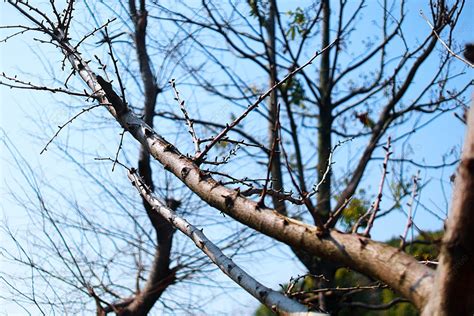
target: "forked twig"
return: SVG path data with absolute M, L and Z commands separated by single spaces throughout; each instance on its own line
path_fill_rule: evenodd
M 119 85 L 121 93 L 122 100 L 126 105 L 125 90 L 119 71 L 117 61 L 118 61 L 114 56 L 112 47 L 112 43 L 109 39 L 109 35 L 107 25 L 105 28 L 105 33 L 106 37 L 108 40 L 106 41 L 109 49 L 109 54 L 111 58 L 114 69 Z
M 188 129 L 193 141 L 195 148 L 195 154 L 197 155 L 201 154 L 200 147 L 201 140 L 198 138 L 194 128 L 194 123 L 192 119 L 190 118 L 188 113 L 185 107 L 185 101 L 181 100 L 179 92 L 176 87 L 176 83 L 175 79 L 171 79 L 169 82 L 173 90 L 175 95 L 175 99 L 178 103 L 185 119 L 187 126 L 188 124 Z
M 385 157 L 383 164 L 383 169 L 377 196 L 375 201 L 372 206 L 369 210 L 367 214 L 371 214 L 369 219 L 365 230 L 363 234 L 364 236 L 368 236 L 372 227 L 377 213 L 380 208 L 380 204 L 382 197 L 383 188 L 386 176 L 388 172 L 387 169 L 389 158 L 392 153 L 390 150 L 391 144 L 391 137 L 389 136 L 387 140 L 387 145 L 383 147 L 386 152 Z M 357 224 L 354 231 L 357 232 Z
M 121 133 L 120 135 L 121 135 L 119 146 L 116 152 L 115 158 L 114 161 L 112 168 L 112 173 L 114 170 L 115 166 L 118 161 L 118 157 L 119 153 L 122 148 L 123 143 L 124 135 L 126 132 L 125 128 Z
M 334 223 L 339 217 L 339 216 L 347 206 L 350 202 L 352 199 L 352 197 L 348 197 L 350 198 L 346 199 L 339 209 L 332 213 L 330 215 L 327 221 L 324 225 L 324 229 L 329 229 L 327 228 L 333 227 Z
M 30 90 L 47 91 L 53 93 L 62 93 L 67 94 L 72 96 L 91 97 L 86 91 L 80 92 L 64 89 L 60 87 L 56 88 L 44 86 L 37 85 L 29 81 L 25 81 L 18 79 L 16 75 L 13 77 L 7 75 L 3 72 L 0 76 L 13 83 L 5 82 L 0 80 L 0 85 L 2 85 L 12 89 L 23 89 Z
M 81 115 L 95 108 L 102 106 L 104 106 L 104 104 L 96 104 L 98 105 L 94 105 L 87 108 L 85 108 L 75 115 L 62 125 L 58 126 L 58 130 L 57 131 L 53 136 L 47 143 L 42 150 L 41 149 L 40 155 L 44 153 L 43 152 L 47 151 L 47 148 L 52 141 L 56 138 L 64 127 L 65 127 Z
M 113 164 L 117 164 L 123 167 L 129 171 L 132 170 L 129 167 L 119 161 L 115 159 L 113 159 L 109 157 L 102 158 L 100 157 L 96 157 L 98 158 L 94 158 L 94 160 L 99 161 L 109 161 L 113 163 Z
M 329 158 L 328 156 L 327 162 L 327 166 L 325 171 L 320 181 L 314 185 L 312 191 L 305 197 L 303 198 L 309 198 L 314 195 L 318 192 L 320 187 L 330 173 L 332 166 L 333 163 L 332 158 L 335 151 L 338 147 L 347 142 L 353 140 L 353 138 L 349 138 L 344 140 L 338 141 L 338 142 L 330 151 Z
M 472 68 L 474 68 L 474 64 L 454 52 L 441 38 L 434 28 L 434 27 L 430 22 L 426 16 L 424 14 L 422 10 L 420 10 L 420 14 L 430 27 L 433 33 L 441 44 L 444 46 L 451 55 L 463 62 Z
M 413 185 L 411 197 L 409 202 L 408 203 L 408 212 L 407 216 L 408 216 L 407 222 L 403 235 L 399 236 L 401 237 L 400 245 L 400 249 L 404 249 L 404 248 L 406 244 L 406 238 L 409 230 L 412 226 L 413 224 L 413 220 L 412 216 L 413 206 L 415 202 L 415 199 L 418 193 L 418 182 L 420 173 L 419 169 L 417 173 L 413 178 Z

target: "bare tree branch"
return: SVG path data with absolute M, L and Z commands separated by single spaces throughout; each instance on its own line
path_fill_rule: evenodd
M 235 282 L 258 300 L 271 309 L 283 315 L 327 315 L 321 313 L 309 312 L 307 307 L 289 298 L 278 292 L 266 287 L 257 281 L 237 265 L 229 258 L 214 244 L 204 235 L 203 231 L 197 228 L 171 210 L 162 202 L 152 195 L 150 189 L 145 185 L 140 177 L 139 177 L 133 169 L 128 175 L 129 179 L 139 192 L 143 198 L 147 200 L 154 210 L 192 240 L 196 245 L 202 251 L 227 275 Z

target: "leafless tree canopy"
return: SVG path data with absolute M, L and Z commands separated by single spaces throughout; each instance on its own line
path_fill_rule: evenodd
M 33 119 L 48 136 L 38 135 L 42 145 L 41 155 L 55 155 L 82 176 L 83 183 L 67 175 L 70 191 L 61 182 L 51 183 L 29 164 L 29 157 L 6 135 L 1 140 L 13 159 L 23 190 L 12 190 L 11 195 L 26 210 L 34 226 L 29 239 L 7 222 L 2 226 L 16 249 L 2 248 L 2 255 L 10 264 L 29 267 L 29 277 L 6 273 L 1 279 L 20 307 L 33 306 L 43 314 L 94 312 L 98 315 L 145 315 L 155 311 L 206 313 L 206 305 L 216 294 L 210 291 L 206 301 L 196 302 L 187 297 L 186 287 L 201 285 L 204 289 L 221 285 L 209 275 L 219 269 L 235 283 L 275 313 L 302 315 L 336 314 L 346 307 L 380 310 L 409 302 L 424 315 L 466 315 L 474 313 L 473 204 L 474 114 L 470 102 L 472 46 L 455 38 L 459 21 L 467 14 L 464 0 L 415 2 L 401 1 L 306 1 L 298 5 L 276 0 L 222 1 L 70 1 L 38 3 L 10 0 L 1 5 L 15 11 L 19 22 L 1 26 L 1 46 L 23 38 L 49 53 L 44 74 L 1 74 L 2 87 L 49 93 L 67 112 L 56 129 L 48 120 Z M 311 287 L 298 289 L 300 277 L 289 282 L 283 292 L 258 282 L 252 270 L 241 267 L 238 260 L 283 244 L 290 246 L 290 253 L 306 268 Z M 463 148 L 440 157 L 438 164 L 426 164 L 410 146 L 413 135 L 434 122 L 454 116 L 457 124 L 468 126 Z M 457 165 L 449 217 L 425 205 L 419 194 L 429 182 L 420 173 L 451 169 Z M 395 245 L 372 240 L 371 232 L 381 218 L 399 211 L 406 216 L 406 224 Z M 447 223 L 441 240 L 415 238 L 428 235 L 414 220 L 417 206 Z M 417 241 L 440 247 L 439 261 L 421 262 L 406 250 Z M 358 302 L 353 295 L 387 288 L 398 296 L 389 302 Z M 367 279 L 366 284 L 338 287 L 336 274 L 343 269 L 355 270 Z M 413 29 L 413 9 L 417 10 L 417 32 Z M 84 144 L 79 146 L 78 135 L 84 135 Z M 71 143 L 62 141 L 71 132 Z M 368 182 L 376 187 L 367 192 Z

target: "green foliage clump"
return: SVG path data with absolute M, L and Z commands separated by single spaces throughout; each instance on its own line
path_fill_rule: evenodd
M 254 316 L 275 316 L 276 314 L 274 313 L 264 305 L 260 305 L 256 311 L 255 310 Z
M 367 212 L 370 207 L 371 202 L 366 196 L 365 190 L 359 190 L 357 197 L 353 197 L 349 203 L 344 210 L 341 217 L 341 222 L 345 229 L 349 229 L 356 223 L 359 218 Z M 365 227 L 367 222 L 368 221 L 362 221 L 360 227 Z
M 343 302 L 349 305 L 341 308 L 337 313 L 338 316 L 412 316 L 419 315 L 417 310 L 410 302 L 404 302 L 398 303 L 384 310 L 374 310 L 362 308 L 360 307 L 350 306 L 350 302 L 357 302 L 375 305 L 388 304 L 390 302 L 400 296 L 388 288 L 378 288 L 371 290 L 364 290 L 352 295 Z M 346 288 L 360 286 L 366 286 L 374 283 L 371 280 L 363 275 L 351 270 L 345 268 L 341 268 L 336 273 L 335 278 L 335 282 L 337 286 Z
M 439 255 L 439 243 L 443 235 L 443 231 L 435 231 L 433 232 L 424 232 L 419 235 L 413 242 L 407 241 L 407 245 L 404 250 L 407 253 L 413 256 L 418 260 L 430 260 L 428 261 L 436 260 Z M 392 246 L 398 247 L 400 243 L 400 238 L 393 238 L 386 243 Z
M 301 36 L 306 36 L 307 34 L 307 19 L 305 13 L 302 8 L 298 7 L 293 11 L 288 11 L 287 14 L 291 20 L 290 19 L 289 26 L 289 27 L 286 33 L 286 34 L 291 40 L 295 40 L 297 34 Z

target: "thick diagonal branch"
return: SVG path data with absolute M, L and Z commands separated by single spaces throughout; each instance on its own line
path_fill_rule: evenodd
M 242 196 L 238 192 L 221 185 L 208 174 L 200 169 L 192 160 L 179 153 L 177 149 L 157 134 L 146 124 L 129 111 L 126 115 L 117 118 L 121 125 L 129 129 L 134 137 L 148 148 L 153 157 L 159 161 L 165 168 L 179 178 L 194 192 L 210 205 L 220 210 L 244 224 L 291 246 L 330 260 L 337 261 L 365 274 L 384 282 L 407 297 L 420 308 L 424 305 L 431 291 L 431 286 L 433 279 L 433 271 L 429 268 L 420 264 L 412 257 L 395 248 L 363 237 L 341 233 L 335 230 L 331 230 L 323 237 L 317 237 L 317 228 L 281 215 L 271 209 L 259 208 L 257 203 Z
M 281 315 L 326 315 L 321 313 L 309 312 L 307 307 L 287 297 L 281 293 L 268 288 L 257 281 L 244 271 L 229 258 L 214 244 L 204 235 L 203 231 L 194 226 L 178 215 L 153 195 L 150 190 L 133 169 L 128 175 L 130 180 L 142 197 L 152 206 L 153 210 L 188 237 L 193 241 L 198 248 L 202 251 L 227 275 L 250 294 L 269 308 L 276 311 Z

